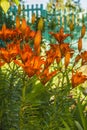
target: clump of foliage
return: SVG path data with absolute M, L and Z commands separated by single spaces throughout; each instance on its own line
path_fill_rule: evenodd
M 87 79 L 87 75 L 86 75 L 81 71 L 81 67 L 87 65 L 87 51 L 82 51 L 82 40 L 85 34 L 86 29 L 84 24 L 82 27 L 81 34 L 77 43 L 78 47 L 77 53 L 73 46 L 65 42 L 66 37 L 72 37 L 72 34 L 65 34 L 62 26 L 59 31 L 60 32 L 55 33 L 53 32 L 49 32 L 51 36 L 55 38 L 56 42 L 53 44 L 50 43 L 49 48 L 46 49 L 44 54 L 41 52 L 42 42 L 42 34 L 40 26 L 37 31 L 33 31 L 27 24 L 25 19 L 23 18 L 21 24 L 18 16 L 16 19 L 16 27 L 13 29 L 8 29 L 5 24 L 4 24 L 0 33 L 0 39 L 4 40 L 5 47 L 0 47 L 0 129 L 5 130 L 35 130 L 63 130 L 61 129 L 70 130 L 76 130 L 81 129 L 86 130 L 87 126 L 86 121 L 87 123 L 87 110 L 86 106 L 87 104 L 87 100 L 86 96 L 82 94 L 81 87 Z

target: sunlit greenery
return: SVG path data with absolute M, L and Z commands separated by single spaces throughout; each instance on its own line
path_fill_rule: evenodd
M 72 23 L 70 23 L 69 28 L 69 33 L 64 33 L 64 28 L 62 25 L 57 32 L 52 29 L 49 33 L 50 37 L 49 44 L 46 43 L 43 38 L 44 22 L 42 16 L 38 21 L 33 13 L 31 20 L 31 24 L 27 25 L 26 19 L 23 17 L 21 20 L 19 16 L 16 17 L 16 21 L 13 27 L 9 29 L 4 23 L 0 32 L 0 39 L 4 42 L 4 46 L 0 46 L 0 130 L 59 130 L 87 130 L 87 86 L 86 88 L 87 82 L 87 76 L 86 72 L 87 66 L 87 51 L 82 49 L 83 39 L 86 34 L 86 26 L 84 22 L 79 33 L 79 37 L 76 42 L 76 43 L 73 43 L 74 39 L 73 34 L 74 27 Z M 69 37 L 70 43 L 66 42 Z M 37 26 L 34 26 L 35 21 L 36 23 Z M 75 49 L 74 44 L 77 45 Z M 34 30 L 31 28 L 35 27 Z

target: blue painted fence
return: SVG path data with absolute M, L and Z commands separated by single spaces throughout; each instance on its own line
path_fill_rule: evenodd
M 29 22 L 30 22 L 31 15 L 34 13 L 36 14 L 36 17 L 43 17 L 45 22 L 45 30 L 46 30 L 44 34 L 44 37 L 47 38 L 48 38 L 48 35 L 47 35 L 49 31 L 51 31 L 52 31 L 53 30 L 52 29 L 50 30 L 49 26 L 49 23 L 53 20 L 54 23 L 58 23 L 58 25 L 53 31 L 57 31 L 58 31 L 61 26 L 65 27 L 64 28 L 64 31 L 67 32 L 69 31 L 68 24 L 72 18 L 73 15 L 74 17 L 74 24 L 77 32 L 78 30 L 79 32 L 79 28 L 80 29 L 82 24 L 82 20 L 79 16 L 79 11 L 78 13 L 76 9 L 74 12 L 70 9 L 70 13 L 69 11 L 68 14 L 66 8 L 64 11 L 60 10 L 59 11 L 55 11 L 53 14 L 48 12 L 45 9 L 44 11 L 43 4 L 38 5 L 38 4 L 34 5 L 20 5 L 20 13 L 18 12 L 18 8 L 15 6 L 11 6 L 6 15 L 5 13 L 3 16 L 3 20 L 5 20 L 5 17 L 10 17 L 11 20 L 15 21 L 16 15 L 20 15 L 20 17 L 24 17 L 24 15 Z M 84 24 L 85 22 L 87 27 L 87 13 L 85 13 L 84 16 L 84 22 L 85 20 Z M 68 15 L 68 20 L 67 18 Z

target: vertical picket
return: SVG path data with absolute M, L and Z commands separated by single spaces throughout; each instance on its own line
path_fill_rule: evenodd
M 31 9 L 30 9 L 33 15 L 34 11 L 34 5 L 31 5 Z
M 41 16 L 42 16 L 44 9 L 43 8 L 43 4 L 40 5 Z
M 39 8 L 37 3 L 36 5 L 36 17 L 38 17 L 39 13 Z M 34 8 L 34 10 L 35 10 L 35 9 Z
M 29 5 L 27 5 L 27 17 L 29 18 L 30 17 L 29 12 Z
M 48 27 L 49 21 L 53 20 L 53 23 L 55 20 L 55 24 L 57 21 L 58 25 L 54 31 L 59 31 L 60 27 L 63 26 L 64 28 L 65 33 L 68 29 L 69 28 L 67 28 L 70 21 L 72 21 L 74 23 L 75 29 L 77 29 L 77 25 L 79 27 L 77 24 L 78 21 L 77 16 L 78 18 L 78 13 L 76 9 L 71 9 L 70 7 L 70 11 L 69 9 L 67 13 L 67 9 L 65 9 L 63 10 L 65 11 L 61 10 L 56 11 L 55 9 L 53 13 L 46 12 L 48 11 L 43 8 L 43 4 L 38 5 L 38 4 L 35 5 L 27 5 L 25 6 L 21 5 L 23 6 L 21 12 L 20 16 L 26 16 L 30 23 L 30 21 L 31 17 L 34 12 L 38 18 L 39 15 L 39 17 L 41 16 L 45 19 L 44 22 L 45 20 L 44 26 L 45 24 L 45 31 L 48 32 L 50 31 L 50 28 Z M 84 20 L 87 24 L 87 13 L 86 11 Z M 18 16 L 17 10 L 18 10 L 16 7 L 16 13 L 13 14 L 15 14 L 14 16 L 14 20 L 16 17 L 17 14 Z M 48 33 L 44 33 L 44 37 L 48 38 L 47 34 L 48 35 L 49 35 Z M 6 21 L 4 19 L 4 13 L 3 16 L 2 20 Z M 81 22 L 81 19 L 80 20 Z

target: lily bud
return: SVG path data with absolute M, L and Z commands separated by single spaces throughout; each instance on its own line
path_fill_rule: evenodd
M 43 18 L 40 18 L 39 22 L 38 23 L 38 30 L 42 30 L 41 31 L 43 30 L 44 22 Z

